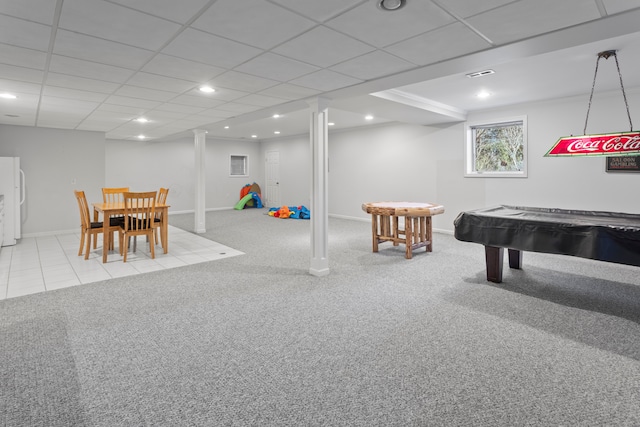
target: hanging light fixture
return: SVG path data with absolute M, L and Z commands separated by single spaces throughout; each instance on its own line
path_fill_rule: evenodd
M 545 155 L 545 157 L 564 156 L 636 156 L 640 155 L 640 132 L 633 130 L 632 122 L 617 55 L 615 50 L 609 50 L 598 53 L 591 92 L 588 105 L 584 128 L 583 135 L 579 136 L 572 136 L 560 138 Z M 599 61 L 603 58 L 607 61 L 610 57 L 614 57 L 617 70 L 630 128 L 629 132 L 587 135 L 587 124 L 596 82 Z
M 379 9 L 386 11 L 395 11 L 400 9 L 405 6 L 406 2 L 406 0 L 378 0 L 377 3 Z

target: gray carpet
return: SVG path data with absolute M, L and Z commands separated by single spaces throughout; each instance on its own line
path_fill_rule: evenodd
M 458 241 L 448 234 L 434 234 L 434 253 L 417 252 L 412 260 L 404 260 L 404 248 L 381 244 L 379 254 L 371 253 L 370 223 L 330 218 L 330 276 L 309 276 L 309 221 L 268 218 L 265 209 L 208 212 L 206 237 L 244 252 L 243 256 L 0 301 L 0 426 L 292 426 L 639 426 L 640 422 L 640 284 L 638 268 L 546 254 L 524 253 L 524 270 L 506 270 L 502 285 L 485 282 L 483 247 Z M 171 225 L 192 230 L 192 215 L 169 216 Z

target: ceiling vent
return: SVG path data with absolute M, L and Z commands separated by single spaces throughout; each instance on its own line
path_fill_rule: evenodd
M 493 70 L 487 69 L 489 70 L 485 70 L 471 73 L 465 75 L 469 78 L 475 78 L 488 75 L 493 74 L 496 72 Z

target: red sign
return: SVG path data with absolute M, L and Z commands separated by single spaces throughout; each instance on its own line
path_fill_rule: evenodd
M 589 135 L 565 137 L 559 139 L 556 143 L 545 155 L 545 157 L 552 156 L 613 156 L 638 155 L 640 152 L 640 132 L 628 132 L 624 133 L 593 135 Z

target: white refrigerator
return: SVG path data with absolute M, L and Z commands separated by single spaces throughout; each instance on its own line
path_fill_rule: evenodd
M 4 195 L 4 201 L 0 219 L 3 230 L 0 234 L 0 246 L 6 246 L 15 245 L 21 236 L 21 206 L 24 202 L 25 198 L 25 187 L 24 174 L 20 167 L 20 157 L 0 157 L 0 195 Z

